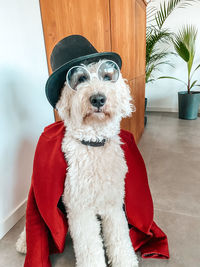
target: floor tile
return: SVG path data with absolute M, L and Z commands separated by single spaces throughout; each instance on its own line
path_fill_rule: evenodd
M 158 117 L 157 122 L 155 119 L 150 127 L 150 121 L 144 131 L 144 136 L 142 136 L 141 142 L 143 143 L 142 150 L 144 147 L 148 141 L 148 139 L 152 136 L 151 127 L 154 131 L 154 140 L 153 144 L 156 148 L 160 148 L 165 149 L 169 151 L 173 151 L 183 153 L 185 154 L 190 153 L 190 157 L 200 157 L 200 117 L 196 120 L 182 120 L 177 117 L 177 113 L 162 113 L 161 117 Z M 152 117 L 152 115 L 150 114 L 146 116 Z M 154 119 L 156 118 L 154 115 Z
M 73 248 L 72 241 L 69 235 L 67 235 L 66 241 L 65 248 L 64 252 L 61 254 L 53 255 L 50 257 L 52 265 L 52 267 L 74 267 L 75 265 L 75 257 Z
M 155 207 L 162 209 L 186 214 L 196 216 L 200 216 L 200 165 L 198 160 L 189 158 L 188 160 L 187 156 L 180 154 L 182 153 L 172 152 L 169 155 L 168 151 L 161 149 L 157 149 L 153 153 L 149 166 L 148 171 L 147 169 L 148 174 L 150 187 L 153 197 Z
M 0 266 L 5 267 L 22 267 L 24 262 L 24 255 L 17 253 L 16 249 L 15 248 L 15 244 L 18 237 L 22 230 L 23 230 L 24 224 L 25 219 L 23 217 L 7 234 L 1 241 L 0 239 Z
M 191 216 L 187 216 L 173 213 L 166 212 L 158 210 L 155 210 L 155 221 L 163 230 L 168 236 L 169 245 L 170 251 L 170 260 L 146 259 L 140 259 L 140 267 L 160 267 L 164 266 L 175 267 L 198 267 L 200 260 L 200 233 L 199 229 L 200 223 L 200 218 L 195 218 Z
M 7 243 L 11 243 L 14 241 L 12 240 L 17 240 L 17 239 L 22 231 L 23 231 L 25 224 L 25 216 L 19 221 L 18 222 L 7 234 L 6 234 L 0 242 L 3 241 L 5 244 L 5 242 Z

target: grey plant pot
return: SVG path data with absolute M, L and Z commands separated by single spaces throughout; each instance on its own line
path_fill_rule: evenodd
M 145 114 L 144 121 L 144 126 L 146 126 L 147 122 L 147 116 Z M 147 102 L 147 98 L 145 98 L 145 112 L 146 114 Z
M 200 92 L 191 91 L 189 95 L 187 91 L 182 91 L 178 92 L 178 99 L 179 113 L 179 117 L 180 119 L 193 120 L 197 119 L 199 107 L 200 101 Z

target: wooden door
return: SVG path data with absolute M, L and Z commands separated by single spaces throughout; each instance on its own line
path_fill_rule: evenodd
M 145 55 L 145 5 L 143 0 L 68 0 L 40 0 L 40 4 L 42 19 L 45 43 L 49 72 L 51 74 L 50 61 L 50 55 L 54 46 L 58 41 L 67 36 L 73 34 L 79 34 L 85 36 L 95 47 L 99 51 L 112 51 L 120 54 L 123 62 L 122 67 L 123 76 L 127 79 L 130 85 L 132 95 L 137 109 L 131 118 L 125 119 L 122 122 L 121 127 L 132 132 L 138 142 L 143 131 L 144 125 L 144 85 L 143 80 L 140 76 L 144 77 Z M 58 113 L 54 111 L 56 120 L 59 120 Z
M 123 76 L 127 79 L 131 90 L 131 94 L 133 99 L 134 104 L 136 107 L 136 111 L 131 118 L 123 119 L 121 123 L 121 127 L 130 131 L 134 134 L 137 143 L 138 142 L 143 132 L 144 126 L 144 115 L 145 93 L 145 56 L 146 44 L 145 40 L 146 24 L 146 3 L 142 0 L 110 0 L 111 28 L 111 45 L 112 51 L 115 51 L 121 55 L 122 59 L 122 72 Z
M 111 51 L 110 30 L 110 23 L 109 4 L 109 0 L 84 0 L 86 1 L 78 0 L 40 0 L 40 5 L 42 20 L 45 43 L 46 51 L 49 72 L 51 75 L 50 56 L 52 51 L 56 43 L 68 35 L 77 34 L 83 35 L 85 37 L 91 42 L 98 51 Z M 60 120 L 60 119 L 56 110 L 54 110 L 55 120 Z

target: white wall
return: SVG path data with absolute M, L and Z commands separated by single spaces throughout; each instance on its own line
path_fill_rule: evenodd
M 46 99 L 44 89 L 48 75 L 45 51 L 39 5 L 39 1 L 29 0 L 0 0 L 0 23 L 1 27 L 0 42 L 0 126 L 0 138 L 1 142 L 0 147 L 0 238 L 9 230 L 24 213 L 26 200 L 29 187 L 32 170 L 32 164 L 36 143 L 41 132 L 46 125 L 54 121 L 52 110 Z
M 178 111 L 178 101 L 177 92 L 187 89 L 179 82 L 174 80 L 164 79 L 162 80 L 157 80 L 156 82 L 147 84 L 146 89 L 146 96 L 148 99 L 148 110 L 161 111 Z M 189 7 L 178 9 L 173 13 L 171 15 L 166 22 L 165 26 L 175 33 L 178 29 L 185 24 L 191 24 L 195 25 L 198 29 L 198 33 L 196 45 L 196 49 L 197 51 L 196 56 L 195 65 L 200 64 L 200 1 L 198 1 Z M 187 80 L 187 70 L 186 63 L 181 59 L 177 56 L 178 57 L 170 57 L 172 62 L 175 66 L 175 69 L 168 66 L 163 66 L 161 72 L 156 72 L 154 76 L 174 76 L 180 79 Z M 194 78 L 197 78 L 200 85 L 200 69 Z M 155 0 L 157 5 L 164 0 Z M 194 90 L 200 90 L 200 88 L 198 88 Z

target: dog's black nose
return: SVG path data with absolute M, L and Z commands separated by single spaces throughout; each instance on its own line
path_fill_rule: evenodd
M 102 94 L 94 94 L 96 95 L 92 95 L 90 98 L 90 102 L 92 105 L 93 106 L 99 108 L 103 106 L 104 106 L 104 105 L 106 101 L 106 96 Z

